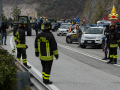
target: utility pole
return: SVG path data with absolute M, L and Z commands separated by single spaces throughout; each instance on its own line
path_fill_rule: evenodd
M 0 25 L 1 27 L 2 19 L 2 0 L 0 0 Z

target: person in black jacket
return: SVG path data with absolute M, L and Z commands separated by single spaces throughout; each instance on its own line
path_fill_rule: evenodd
M 57 61 L 58 57 L 58 55 L 57 44 L 55 39 L 53 35 L 50 31 L 51 26 L 49 22 L 44 22 L 43 26 L 44 30 L 40 33 L 38 34 L 35 40 L 35 53 L 36 57 L 39 57 L 41 61 L 42 67 L 42 72 L 43 82 L 46 84 L 52 84 L 52 81 L 49 80 L 51 69 L 53 61 L 53 53 Z
M 35 23 L 34 28 L 36 32 L 36 37 L 38 33 L 38 27 L 37 23 Z
M 21 61 L 20 60 L 21 56 L 22 53 L 22 57 L 23 65 L 29 69 L 30 68 L 32 67 L 30 66 L 27 65 L 27 61 L 26 57 L 27 59 L 26 53 L 26 49 L 29 47 L 24 43 L 26 42 L 25 37 L 24 23 L 24 21 L 19 21 L 19 26 L 17 32 L 16 30 L 15 37 L 14 38 L 17 50 L 17 60 Z
M 117 30 L 115 30 L 115 24 L 113 22 L 110 27 L 110 39 L 109 37 L 110 41 L 109 39 L 110 47 L 110 60 L 106 63 L 110 64 L 109 63 L 113 64 L 117 64 L 117 49 L 119 41 L 119 34 Z
M 105 57 L 102 60 L 107 60 L 107 59 L 110 59 L 110 55 L 109 55 L 109 57 L 107 58 L 108 51 L 107 50 L 109 50 L 109 36 L 110 36 L 110 29 L 109 29 L 109 25 L 106 25 L 105 31 L 104 31 L 104 35 L 105 35 L 105 45 L 106 47 L 105 47 Z M 109 54 L 110 54 L 110 53 Z
M 81 43 L 82 30 L 79 28 L 79 25 L 76 25 L 77 37 L 79 43 L 78 47 L 80 47 Z
M 5 26 L 5 22 L 2 22 L 2 25 L 0 29 L 2 37 L 1 41 L 1 45 L 3 45 L 3 38 L 5 37 L 4 41 L 4 45 L 8 45 L 6 43 L 7 36 L 6 29 L 8 29 L 6 25 Z

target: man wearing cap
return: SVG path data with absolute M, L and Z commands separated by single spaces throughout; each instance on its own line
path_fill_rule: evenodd
M 52 33 L 50 32 L 51 28 L 51 24 L 48 22 L 44 22 L 43 24 L 43 28 L 41 33 L 38 34 L 35 40 L 35 53 L 36 57 L 39 57 L 41 61 L 42 67 L 42 72 L 43 82 L 46 84 L 52 84 L 52 81 L 49 80 L 52 66 L 53 60 L 54 55 L 57 61 L 58 57 L 59 58 L 57 46 L 57 43 Z
M 20 60 L 21 58 L 21 54 L 22 56 L 23 65 L 29 69 L 32 67 L 28 65 L 27 66 L 27 61 L 26 57 L 27 59 L 26 50 L 28 46 L 24 43 L 26 42 L 25 35 L 24 25 L 24 21 L 20 20 L 22 21 L 19 21 L 19 25 L 18 29 L 15 34 L 14 38 L 17 50 L 17 60 L 21 61 Z
M 113 22 L 110 26 L 110 42 L 109 40 L 110 46 L 110 60 L 106 63 L 111 64 L 117 64 L 117 49 L 119 41 L 119 34 L 117 30 L 115 30 L 115 24 Z

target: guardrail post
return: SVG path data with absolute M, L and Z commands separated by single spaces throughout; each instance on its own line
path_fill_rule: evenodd
M 17 90 L 23 90 L 24 85 L 25 86 L 29 86 L 30 84 L 30 73 L 28 72 L 18 72 L 17 75 Z

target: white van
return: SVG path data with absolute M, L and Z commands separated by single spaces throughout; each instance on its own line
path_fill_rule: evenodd
M 91 27 L 86 30 L 85 34 L 82 35 L 81 40 L 81 46 L 82 48 L 86 48 L 86 46 L 100 46 L 98 47 L 103 48 L 103 45 L 104 43 L 102 38 L 105 37 L 104 33 L 104 29 L 106 28 L 103 27 Z

